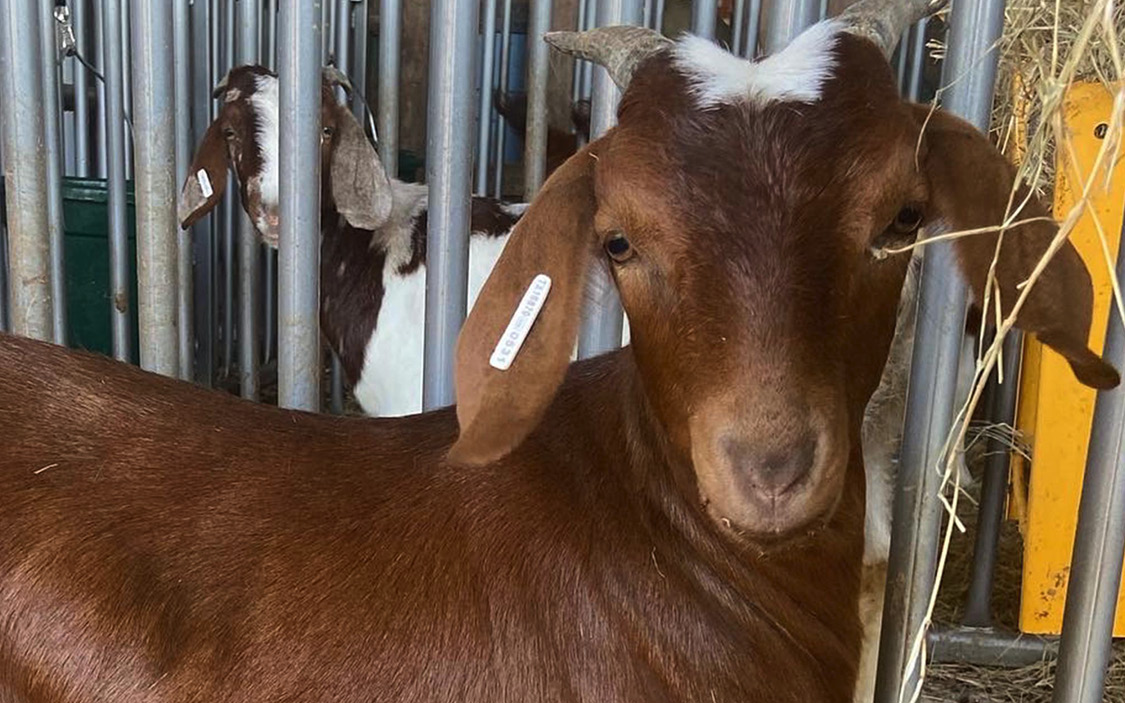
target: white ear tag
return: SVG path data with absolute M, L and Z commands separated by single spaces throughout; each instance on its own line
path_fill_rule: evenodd
M 200 186 L 200 190 L 205 198 L 209 198 L 213 195 L 214 191 L 207 172 L 203 169 L 199 169 L 196 174 L 196 178 Z
M 490 365 L 494 368 L 503 371 L 510 367 L 542 308 L 551 286 L 551 278 L 544 274 L 538 274 L 527 289 L 509 323 L 490 357 Z

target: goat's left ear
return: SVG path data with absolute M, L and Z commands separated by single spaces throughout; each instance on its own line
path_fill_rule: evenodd
M 587 269 L 597 249 L 593 223 L 595 211 L 593 154 L 607 140 L 607 136 L 579 151 L 553 173 L 517 225 L 484 286 L 458 337 L 455 378 L 460 436 L 448 455 L 451 462 L 480 465 L 503 457 L 520 444 L 539 424 L 566 372 L 577 333 Z M 521 302 L 541 274 L 550 278 L 550 287 L 544 298 L 541 285 L 537 288 L 542 307 L 535 316 Z M 519 319 L 517 334 L 526 334 L 521 346 L 513 347 L 509 324 Z
M 956 230 L 983 228 L 1003 223 L 1017 174 L 1015 170 L 983 134 L 970 124 L 950 114 L 938 110 L 929 115 L 929 106 L 915 106 L 918 121 L 925 124 L 924 137 L 926 148 L 923 166 L 930 188 L 931 219 L 940 219 Z M 1065 356 L 1079 382 L 1097 389 L 1113 388 L 1121 381 L 1118 372 L 1087 347 L 1092 315 L 1093 292 L 1090 276 L 1075 247 L 1066 241 L 1040 275 L 1016 319 L 1017 327 L 1036 335 L 1040 341 Z M 1031 274 L 1058 231 L 1057 224 L 1052 220 L 1032 222 L 1006 230 L 994 273 L 1004 314 L 1008 314 L 1020 293 L 1019 287 Z M 999 233 L 965 236 L 955 240 L 955 252 L 978 305 L 983 305 L 983 293 L 996 249 Z M 1049 216 L 1047 211 L 1033 195 L 1015 218 L 1019 220 Z M 1017 207 L 1029 194 L 1022 184 L 1012 201 Z
M 183 229 L 187 229 L 212 209 L 222 199 L 227 183 L 229 162 L 226 142 L 220 122 L 216 120 L 209 127 L 200 143 L 182 188 L 178 206 L 178 218 Z
M 331 194 L 337 211 L 352 226 L 361 229 L 373 230 L 384 224 L 390 215 L 392 204 L 391 187 L 384 169 L 373 146 L 366 137 L 361 126 L 345 106 L 340 106 L 337 124 L 336 144 L 332 154 L 330 169 Z

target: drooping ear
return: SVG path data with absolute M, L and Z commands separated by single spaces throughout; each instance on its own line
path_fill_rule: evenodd
M 221 123 L 217 120 L 208 128 L 198 148 L 181 191 L 178 207 L 178 218 L 183 229 L 187 229 L 208 212 L 222 199 L 226 186 L 228 176 L 229 158 Z
M 337 210 L 353 227 L 370 230 L 375 229 L 384 224 L 390 215 L 392 204 L 391 188 L 385 171 L 372 144 L 367 139 L 362 128 L 348 109 L 341 106 L 338 110 L 336 144 L 331 157 L 330 178 L 331 194 Z
M 926 123 L 929 106 L 914 106 L 920 123 L 925 123 L 926 152 L 923 167 L 929 181 L 932 213 L 957 230 L 983 228 L 1003 223 L 1011 200 L 1014 208 L 1023 203 L 1029 191 L 1022 184 L 1012 199 L 1011 194 L 1017 172 L 981 132 L 965 121 L 943 111 L 935 111 Z M 1015 323 L 1022 329 L 1036 335 L 1040 341 L 1064 356 L 1081 384 L 1100 389 L 1113 388 L 1121 381 L 1118 372 L 1087 347 L 1092 315 L 1093 293 L 1090 275 L 1073 244 L 1066 242 L 1039 276 Z M 1017 287 L 1030 276 L 1058 231 L 1057 223 L 1052 220 L 1028 223 L 1005 230 L 995 272 L 1004 315 L 1009 313 L 1021 291 Z M 954 243 L 958 261 L 974 293 L 977 304 L 983 306 L 983 294 L 999 236 L 998 232 L 957 238 Z M 1046 208 L 1032 195 L 1013 220 L 1017 221 L 1049 216 Z
M 575 154 L 552 174 L 515 228 L 501 256 L 487 280 L 459 336 L 456 355 L 455 382 L 460 434 L 448 457 L 455 463 L 482 464 L 502 457 L 518 446 L 537 425 L 564 377 L 578 329 L 586 273 L 597 247 L 593 224 L 595 211 L 594 182 L 595 154 L 605 145 L 608 135 Z M 500 342 L 512 340 L 508 328 L 516 315 L 527 292 L 540 273 L 550 277 L 550 286 L 537 317 L 522 316 L 524 323 L 530 322 L 529 332 L 505 371 L 493 365 L 494 355 L 501 354 Z

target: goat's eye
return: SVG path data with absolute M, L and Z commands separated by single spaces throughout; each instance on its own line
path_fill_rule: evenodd
M 322 129 L 322 134 L 324 138 L 332 138 L 334 134 L 334 128 L 327 126 Z
M 902 208 L 896 216 L 892 226 L 895 231 L 900 234 L 911 234 L 919 228 L 922 223 L 923 217 L 922 210 L 918 207 L 913 205 L 909 205 Z
M 631 258 L 634 252 L 632 246 L 624 235 L 619 232 L 614 232 L 607 240 L 605 244 L 605 249 L 610 258 L 619 263 L 621 263 Z
M 235 133 L 234 129 L 230 127 L 223 128 L 223 134 L 225 138 L 229 140 L 235 138 Z

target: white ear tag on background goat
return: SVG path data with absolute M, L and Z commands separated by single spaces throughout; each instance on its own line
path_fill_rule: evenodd
M 199 169 L 196 174 L 196 178 L 199 184 L 201 192 L 205 198 L 209 198 L 213 195 L 214 191 L 207 172 L 203 169 Z
M 538 274 L 527 289 L 509 323 L 490 357 L 490 365 L 494 368 L 503 371 L 510 367 L 542 308 L 551 286 L 551 278 L 544 274 Z

